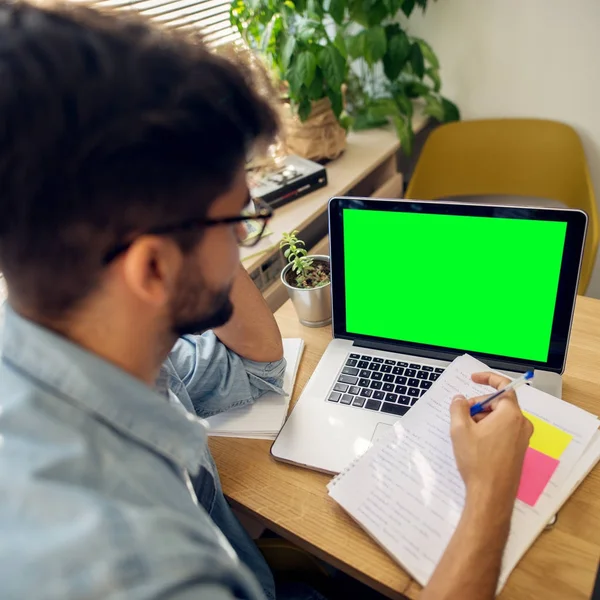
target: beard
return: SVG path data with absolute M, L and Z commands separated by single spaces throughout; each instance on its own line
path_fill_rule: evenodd
M 207 289 L 201 276 L 195 281 L 180 281 L 179 291 L 172 304 L 171 317 L 171 331 L 177 337 L 189 334 L 200 333 L 226 324 L 232 317 L 234 308 L 230 299 L 231 283 L 220 290 L 215 291 Z

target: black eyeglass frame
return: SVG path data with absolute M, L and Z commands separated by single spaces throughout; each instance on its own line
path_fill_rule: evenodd
M 255 220 L 262 221 L 262 226 L 258 234 L 253 237 L 248 243 L 244 243 L 244 239 L 237 242 L 244 247 L 254 247 L 260 240 L 264 234 L 268 222 L 272 217 L 274 213 L 273 209 L 265 202 L 259 199 L 250 199 L 257 211 L 253 214 L 241 215 L 216 219 L 199 218 L 187 220 L 179 223 L 161 226 L 150 229 L 135 235 L 135 237 L 128 242 L 124 242 L 115 246 L 104 255 L 102 264 L 107 265 L 117 258 L 118 256 L 127 251 L 138 238 L 147 235 L 168 235 L 173 233 L 224 225 L 239 223 Z

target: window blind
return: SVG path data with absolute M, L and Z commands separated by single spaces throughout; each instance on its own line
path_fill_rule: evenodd
M 165 27 L 174 28 L 198 29 L 202 32 L 207 43 L 212 46 L 217 46 L 240 39 L 239 32 L 231 26 L 229 18 L 230 0 L 79 0 L 79 1 L 101 9 L 130 10 L 136 11 Z

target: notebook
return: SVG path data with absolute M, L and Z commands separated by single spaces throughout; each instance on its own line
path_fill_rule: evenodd
M 456 466 L 449 434 L 449 405 L 452 397 L 459 393 L 471 397 L 489 393 L 491 389 L 471 382 L 471 373 L 489 370 L 484 364 L 466 354 L 453 362 L 442 376 L 407 414 L 373 443 L 371 447 L 328 485 L 329 494 L 399 563 L 422 585 L 427 584 L 456 527 L 464 506 L 465 488 Z M 600 459 L 600 436 L 597 417 L 575 406 L 528 386 L 523 386 L 517 392 L 520 406 L 534 420 L 534 431 L 528 450 L 529 466 L 524 469 L 512 517 L 511 529 L 503 560 L 497 592 L 502 589 L 513 569 L 553 516 Z
M 304 347 L 304 341 L 299 338 L 283 339 L 284 355 L 287 365 L 282 386 L 287 395 L 283 396 L 275 393 L 267 393 L 250 405 L 224 412 L 206 419 L 209 426 L 208 435 L 213 436 L 264 439 L 274 440 L 286 418 L 300 361 Z

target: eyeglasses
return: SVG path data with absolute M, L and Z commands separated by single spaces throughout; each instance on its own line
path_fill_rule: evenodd
M 167 235 L 175 233 L 207 228 L 224 225 L 238 225 L 235 229 L 238 245 L 244 247 L 253 247 L 258 243 L 264 234 L 268 222 L 273 215 L 273 209 L 261 199 L 249 199 L 249 204 L 239 216 L 227 217 L 216 219 L 191 219 L 179 223 L 157 227 L 138 234 L 136 238 L 145 235 Z M 121 254 L 129 249 L 136 239 L 117 245 L 107 252 L 103 259 L 103 264 L 107 265 Z

